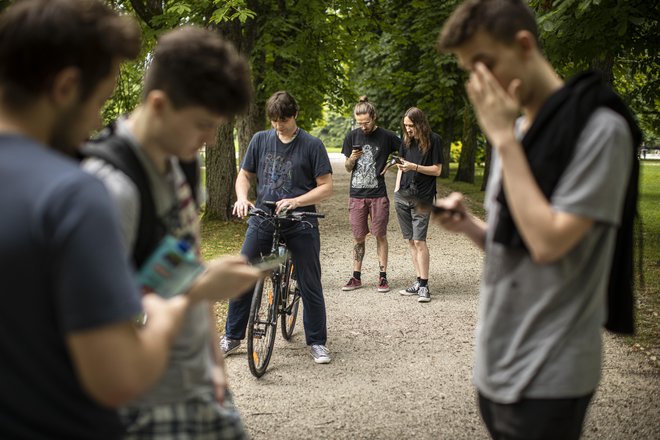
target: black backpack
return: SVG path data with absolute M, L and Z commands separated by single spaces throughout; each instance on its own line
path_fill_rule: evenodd
M 166 227 L 157 215 L 155 204 L 148 176 L 142 166 L 138 157 L 127 139 L 115 133 L 115 124 L 111 124 L 103 130 L 81 148 L 80 153 L 81 159 L 92 157 L 98 158 L 103 160 L 124 173 L 135 183 L 140 195 L 140 211 L 138 231 L 133 249 L 132 259 L 135 266 L 138 270 L 155 249 L 167 232 Z M 179 160 L 179 164 L 191 189 L 196 204 L 198 205 L 199 165 L 196 160 L 188 162 Z

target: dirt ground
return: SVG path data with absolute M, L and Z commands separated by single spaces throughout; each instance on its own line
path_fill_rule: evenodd
M 389 244 L 388 276 L 392 291 L 383 294 L 376 291 L 378 272 L 375 239 L 369 237 L 362 273 L 364 288 L 345 293 L 340 289 L 352 272 L 352 240 L 347 219 L 348 175 L 340 158 L 332 157 L 334 170 L 334 195 L 318 209 L 327 215 L 321 224 L 323 282 L 328 316 L 328 343 L 333 359 L 329 365 L 315 365 L 305 344 L 301 316 L 291 341 L 285 342 L 278 331 L 274 352 L 267 373 L 258 380 L 249 373 L 244 343 L 238 354 L 227 358 L 229 379 L 236 402 L 250 435 L 255 439 L 488 439 L 475 403 L 475 393 L 470 381 L 482 254 L 467 239 L 445 232 L 435 225 L 430 226 L 428 240 L 431 256 L 430 286 L 432 302 L 420 305 L 414 297 L 401 297 L 397 291 L 410 285 L 415 277 L 406 244 L 401 238 L 393 207 L 388 230 Z M 590 408 L 583 435 L 584 439 L 660 439 L 660 372 L 619 338 L 606 336 L 602 382 Z M 388 173 L 388 189 L 393 190 L 395 173 Z

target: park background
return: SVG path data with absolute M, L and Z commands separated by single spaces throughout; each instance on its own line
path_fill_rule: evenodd
M 442 136 L 445 162 L 438 181 L 440 196 L 456 189 L 467 194 L 473 212 L 484 215 L 481 206 L 491 151 L 477 124 L 465 94 L 466 75 L 458 67 L 454 57 L 438 53 L 434 45 L 443 23 L 460 0 L 105 0 L 113 8 L 137 18 L 142 29 L 144 45 L 140 59 L 123 65 L 115 94 L 102 112 L 106 123 L 133 109 L 139 103 L 141 82 L 157 37 L 167 30 L 189 24 L 212 28 L 234 43 L 250 64 L 255 97 L 247 112 L 219 129 L 216 144 L 204 150 L 206 201 L 203 220 L 204 253 L 207 258 L 239 251 L 246 224 L 230 219 L 234 195 L 233 187 L 238 165 L 254 132 L 270 127 L 264 112 L 265 100 L 276 90 L 289 90 L 300 103 L 299 125 L 322 139 L 329 152 L 339 152 L 345 134 L 353 128 L 352 109 L 360 95 L 366 95 L 378 110 L 378 125 L 401 134 L 401 118 L 406 109 L 416 105 L 428 115 L 433 130 Z M 660 2 L 644 0 L 529 0 L 538 18 L 542 48 L 561 76 L 567 78 L 582 69 L 598 70 L 631 107 L 644 133 L 644 142 L 652 154 L 660 145 Z M 660 160 L 650 153 L 641 163 L 641 194 L 639 206 L 645 252 L 637 259 L 644 276 L 636 279 L 637 336 L 626 338 L 625 343 L 657 368 L 660 349 Z M 220 328 L 227 305 L 216 306 Z M 0 11 L 13 1 L 0 0 Z

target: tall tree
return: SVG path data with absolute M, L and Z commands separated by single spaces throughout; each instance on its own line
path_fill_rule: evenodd
M 479 129 L 474 114 L 470 108 L 466 106 L 463 112 L 463 131 L 462 145 L 457 172 L 453 181 L 458 181 L 470 183 L 475 183 L 475 164 L 477 145 L 477 134 Z
M 362 36 L 351 77 L 353 86 L 357 93 L 367 95 L 380 111 L 380 125 L 400 132 L 400 119 L 408 107 L 415 106 L 421 108 L 428 116 L 432 129 L 440 134 L 444 142 L 443 149 L 444 159 L 442 177 L 449 177 L 449 153 L 450 143 L 462 134 L 462 110 L 465 105 L 463 88 L 464 74 L 460 72 L 453 57 L 436 53 L 435 43 L 442 25 L 458 2 L 442 0 L 385 0 L 377 2 L 368 2 L 371 21 L 368 33 Z

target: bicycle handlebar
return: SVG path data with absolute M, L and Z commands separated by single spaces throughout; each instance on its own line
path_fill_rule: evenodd
M 324 218 L 326 215 L 317 212 L 295 211 L 287 212 L 289 211 L 282 211 L 278 214 L 268 213 L 263 210 L 259 208 L 254 207 L 249 209 L 248 216 L 255 216 L 293 220 L 302 221 L 303 217 L 316 218 Z M 272 201 L 264 201 L 263 204 L 273 209 L 274 210 L 276 206 L 276 202 Z

